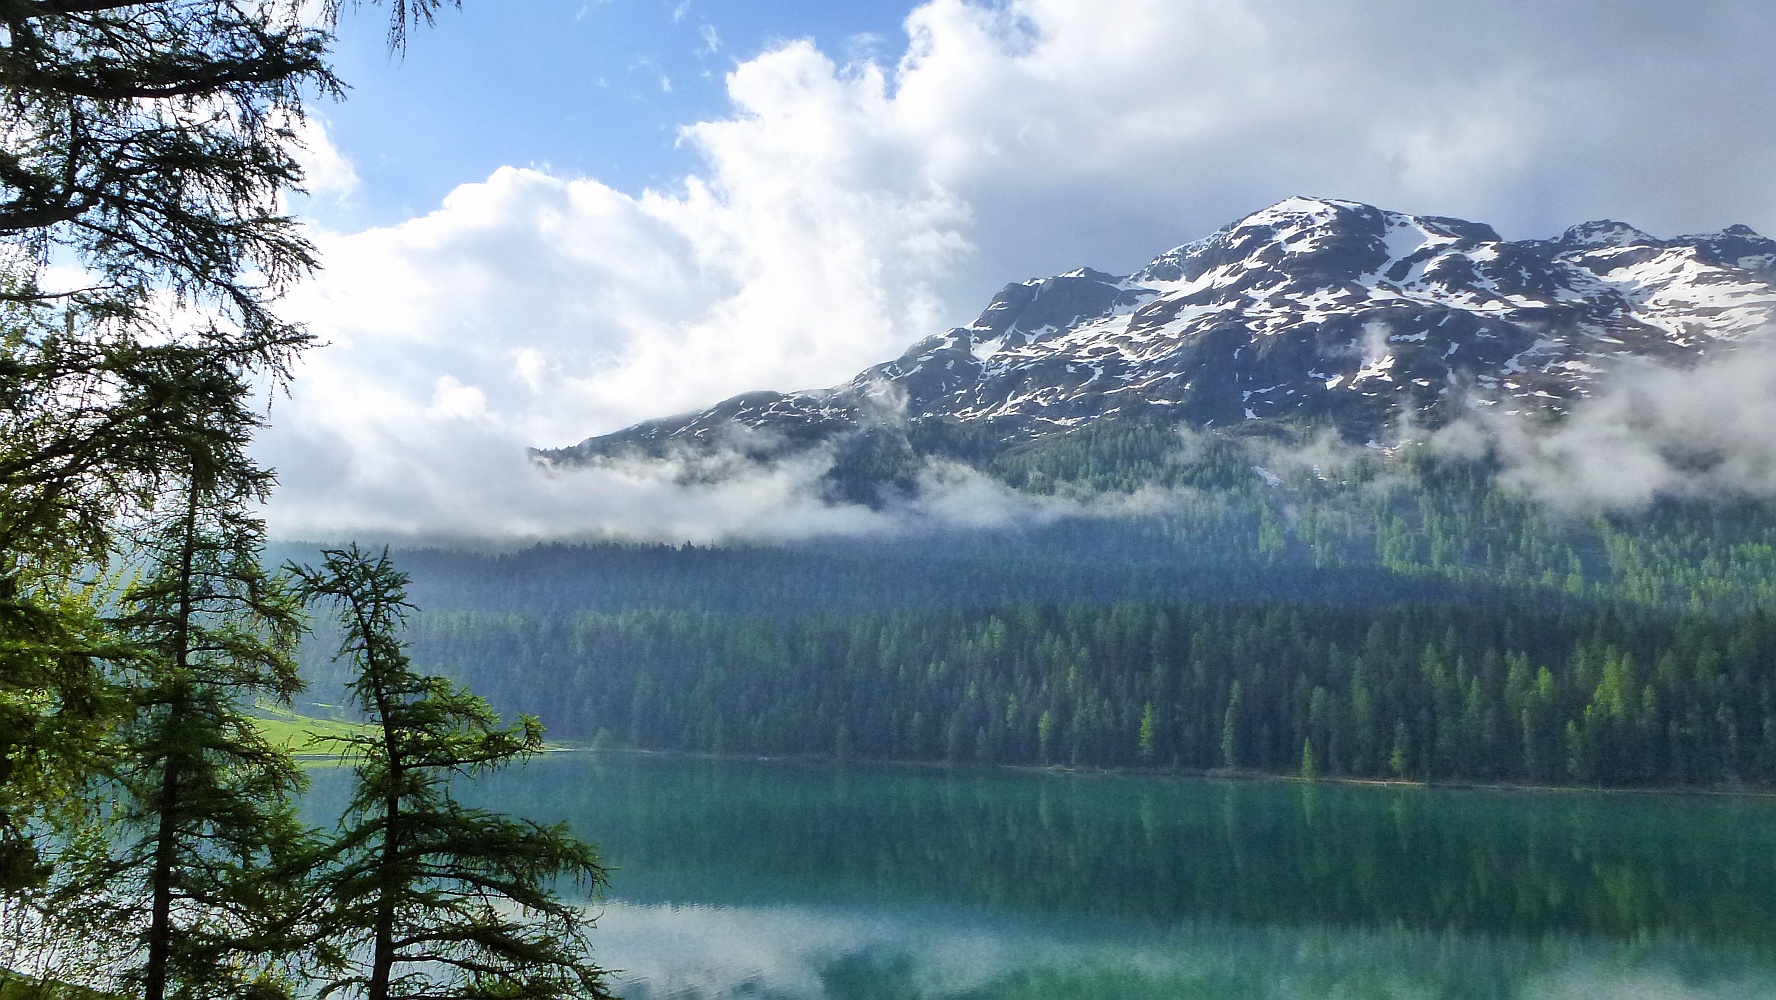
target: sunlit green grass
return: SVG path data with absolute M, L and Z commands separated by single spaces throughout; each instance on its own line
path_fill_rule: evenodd
M 340 738 L 361 736 L 373 732 L 374 728 L 368 724 L 333 718 L 324 718 L 302 714 L 267 703 L 262 703 L 253 708 L 254 722 L 268 741 L 294 755 L 304 758 L 343 758 L 345 747 Z M 564 749 L 560 744 L 548 743 L 546 749 Z M 1 994 L 0 1000 L 15 1000 Z
M 268 741 L 294 754 L 302 756 L 340 756 L 344 748 L 341 738 L 363 735 L 371 730 L 367 725 L 343 720 L 312 717 L 274 706 L 259 705 L 255 711 L 255 723 Z

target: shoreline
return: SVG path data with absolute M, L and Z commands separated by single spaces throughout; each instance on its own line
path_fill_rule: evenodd
M 1431 791 L 1480 791 L 1547 794 L 1649 795 L 1762 799 L 1776 798 L 1776 788 L 1671 787 L 1568 785 L 1459 780 L 1431 781 L 1324 775 L 1306 779 L 1298 775 L 1246 770 L 1175 770 L 1151 768 L 1115 768 L 1051 765 L 974 763 L 866 758 L 842 759 L 818 755 L 737 754 L 621 747 L 596 747 L 565 742 L 546 746 L 541 754 L 578 753 L 604 753 L 649 757 L 798 764 L 837 767 L 860 765 L 895 769 L 941 771 L 998 771 L 1035 774 L 1207 779 L 1238 781 L 1412 789 Z

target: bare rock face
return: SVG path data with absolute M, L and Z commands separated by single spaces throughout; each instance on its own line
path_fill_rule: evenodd
M 1291 198 L 1239 220 L 1207 238 L 1167 251 L 1130 276 L 1084 270 L 1005 286 L 973 323 L 932 337 L 839 387 L 795 393 L 751 392 L 695 413 L 650 422 L 537 456 L 566 464 L 629 452 L 659 453 L 678 444 L 744 441 L 775 454 L 896 421 L 940 420 L 1002 442 L 1025 441 L 1105 418 L 1143 417 L 1205 429 L 1259 422 L 1329 424 L 1350 441 L 1387 440 L 1406 426 L 1437 426 L 1468 406 L 1559 411 L 1626 355 L 1680 362 L 1745 338 L 1776 319 L 1776 243 L 1740 225 L 1716 234 L 1659 239 L 1617 221 L 1584 222 L 1553 240 L 1504 241 L 1490 226 L 1448 218 L 1404 215 L 1349 201 Z

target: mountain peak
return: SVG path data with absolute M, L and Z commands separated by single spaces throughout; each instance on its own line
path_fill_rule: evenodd
M 1121 282 L 1124 278 L 1088 267 L 1080 267 L 1057 276 L 1064 278 L 1082 278 L 1100 282 L 1113 284 Z
M 1581 223 L 1554 240 L 1505 241 L 1486 224 L 1442 216 L 1415 216 L 1342 200 L 1294 196 L 1166 252 L 1126 279 L 1088 268 L 1004 286 L 974 323 L 922 341 L 901 357 L 869 369 L 844 385 L 811 393 L 744 395 L 689 417 L 655 421 L 545 455 L 556 460 L 584 459 L 687 440 L 732 439 L 709 431 L 732 424 L 773 432 L 760 437 L 805 445 L 883 433 L 882 388 L 905 402 L 906 425 L 948 426 L 975 448 L 1003 447 L 1105 418 L 1137 418 L 1213 429 L 1295 423 L 1333 427 L 1352 441 L 1396 439 L 1401 425 L 1434 426 L 1475 405 L 1504 411 L 1561 409 L 1625 355 L 1680 360 L 1762 329 L 1776 320 L 1776 244 L 1739 225 L 1719 234 L 1661 240 L 1613 219 Z
M 1663 242 L 1628 224 L 1612 220 L 1593 220 L 1569 227 L 1555 243 L 1565 248 L 1600 247 L 1660 246 Z
M 1235 237 L 1261 231 L 1268 230 L 1287 243 L 1291 236 L 1298 238 L 1310 233 L 1324 233 L 1352 227 L 1372 226 L 1387 213 L 1361 202 L 1305 196 L 1292 196 L 1234 221 L 1221 229 L 1216 235 L 1230 234 Z
M 1223 231 L 1254 225 L 1273 225 L 1278 222 L 1293 223 L 1304 220 L 1332 220 L 1349 213 L 1366 214 L 1379 213 L 1379 209 L 1367 204 L 1350 200 L 1294 195 L 1247 215 L 1225 227 Z

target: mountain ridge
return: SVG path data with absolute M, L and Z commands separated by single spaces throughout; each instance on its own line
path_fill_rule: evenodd
M 925 420 L 1004 446 L 1114 418 L 1138 418 L 1206 430 L 1306 423 L 1328 424 L 1352 442 L 1387 440 L 1403 425 L 1436 426 L 1472 409 L 1560 411 L 1593 389 L 1609 367 L 1631 356 L 1681 364 L 1745 339 L 1776 320 L 1776 242 L 1738 224 L 1716 233 L 1661 239 L 1613 219 L 1580 223 L 1553 239 L 1506 241 L 1486 224 L 1442 216 L 1413 216 L 1351 201 L 1295 196 L 1241 218 L 1205 238 L 1179 245 L 1125 277 L 1087 268 L 1005 285 L 973 323 L 924 339 L 903 354 L 830 389 L 742 393 L 700 411 L 652 420 L 564 448 L 533 451 L 545 463 L 572 465 L 631 455 L 659 457 L 678 449 L 736 448 L 753 458 L 770 458 L 877 428 Z

